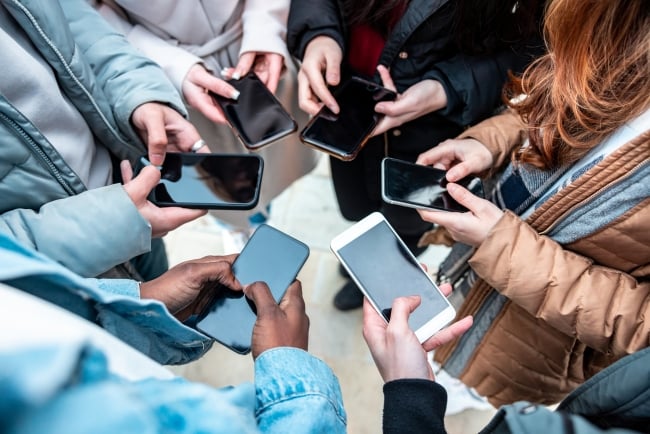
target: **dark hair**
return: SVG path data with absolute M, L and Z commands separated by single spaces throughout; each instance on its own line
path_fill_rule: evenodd
M 492 50 L 506 43 L 513 43 L 539 32 L 543 0 L 450 0 L 448 4 L 452 15 L 451 27 L 454 34 L 457 46 L 464 52 L 483 52 Z M 369 24 L 380 31 L 385 32 L 393 10 L 400 5 L 408 5 L 409 0 L 341 0 L 343 16 L 348 25 Z

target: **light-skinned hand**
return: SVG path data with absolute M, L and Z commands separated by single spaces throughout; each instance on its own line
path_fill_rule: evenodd
M 504 212 L 491 202 L 475 195 L 460 185 L 450 182 L 447 186 L 447 191 L 453 199 L 467 208 L 469 212 L 453 212 L 419 209 L 417 210 L 423 220 L 445 227 L 454 240 L 469 245 L 477 247 L 484 241 L 491 230 L 503 216 Z
M 450 139 L 442 142 L 433 148 L 419 155 L 416 163 L 430 166 L 447 171 L 446 177 L 449 182 L 455 182 L 471 174 L 478 174 L 491 168 L 494 162 L 493 156 L 486 146 L 474 139 Z
M 252 344 L 252 355 L 255 360 L 260 354 L 269 349 L 279 347 L 293 347 L 307 350 L 308 344 L 309 319 L 305 310 L 305 304 L 302 294 L 302 289 L 300 281 L 296 280 L 289 287 L 278 305 L 265 282 L 257 282 L 249 285 L 244 288 L 245 295 L 254 302 L 257 312 L 257 319 L 253 329 Z
M 379 135 L 392 128 L 394 128 L 427 114 L 444 108 L 447 104 L 447 97 L 443 87 L 438 81 L 426 79 L 419 82 L 410 87 L 400 94 L 398 94 L 397 99 L 393 101 L 386 101 L 376 104 L 375 111 L 385 115 L 380 121 L 373 131 L 372 135 Z M 385 66 L 379 65 L 377 69 L 380 75 L 384 87 L 396 92 L 396 88 L 388 70 Z
M 420 296 L 411 296 L 396 298 L 392 304 L 391 319 L 388 325 L 383 318 L 372 306 L 368 300 L 364 298 L 363 313 L 363 334 L 374 361 L 384 382 L 400 379 L 422 379 L 435 380 L 433 370 L 427 358 L 427 353 L 465 333 L 472 326 L 472 317 L 468 316 L 443 329 L 421 344 L 413 331 L 409 328 L 408 321 L 409 316 L 420 304 Z M 439 287 L 447 295 L 451 290 L 451 285 L 445 284 Z
M 338 85 L 341 79 L 340 72 L 343 54 L 341 48 L 335 40 L 326 36 L 317 36 L 307 45 L 298 75 L 298 95 L 300 108 L 311 115 L 316 114 L 324 104 L 335 114 L 339 113 L 339 106 L 328 87 Z
M 131 116 L 131 122 L 143 141 L 147 145 L 149 161 L 156 166 L 162 165 L 167 151 L 189 152 L 194 144 L 201 138 L 195 127 L 186 120 L 182 115 L 172 108 L 163 104 L 151 102 L 140 105 L 133 112 Z
M 216 103 L 213 98 L 207 91 L 211 91 L 226 98 L 237 99 L 240 93 L 231 85 L 225 81 L 216 77 L 208 71 L 200 64 L 195 64 L 189 71 L 182 84 L 182 91 L 185 99 L 189 105 L 203 114 L 208 119 L 216 123 L 226 124 L 226 120 L 222 110 Z
M 232 264 L 237 255 L 225 256 L 210 256 L 181 263 L 175 266 L 154 280 L 142 283 L 140 287 L 140 295 L 142 299 L 154 299 L 163 302 L 168 310 L 181 321 L 201 312 L 220 290 L 225 288 L 241 292 L 242 286 L 236 279 L 232 271 Z
M 189 209 L 177 207 L 158 207 L 149 201 L 147 198 L 149 194 L 159 182 L 161 178 L 160 171 L 152 165 L 143 168 L 137 177 L 133 177 L 133 172 L 130 164 L 126 159 L 120 163 L 120 166 L 125 190 L 143 218 L 148 221 L 152 229 L 152 237 L 162 237 L 170 231 L 207 213 L 207 210 L 203 210 Z
M 238 79 L 247 74 L 252 69 L 260 79 L 272 93 L 276 92 L 283 69 L 284 65 L 284 59 L 281 54 L 268 52 L 245 52 L 240 57 L 237 65 L 233 68 L 227 68 L 223 71 L 225 77 Z

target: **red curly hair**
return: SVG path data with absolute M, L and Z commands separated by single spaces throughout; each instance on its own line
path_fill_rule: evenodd
M 650 106 L 650 0 L 552 0 L 547 8 L 544 29 L 548 53 L 535 61 L 520 78 L 513 77 L 505 92 L 506 103 L 515 109 L 529 126 L 530 145 L 516 154 L 515 159 L 545 169 L 573 163 L 628 121 L 636 117 Z M 526 98 L 513 98 L 523 94 Z

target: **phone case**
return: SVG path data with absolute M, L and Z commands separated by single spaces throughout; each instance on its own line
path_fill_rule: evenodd
M 307 124 L 300 134 L 300 139 L 304 143 L 343 161 L 350 161 L 355 158 L 367 142 L 377 124 L 381 120 L 382 115 L 374 112 L 374 104 L 383 101 L 390 101 L 398 97 L 396 93 L 375 83 L 354 76 L 333 91 L 333 95 L 340 105 L 341 112 L 338 116 L 324 106 Z M 372 119 L 358 128 L 349 128 L 338 120 L 348 112 L 354 117 L 356 107 L 349 104 L 363 104 L 367 106 L 361 110 L 370 110 L 372 114 Z M 338 129 L 345 139 L 352 137 L 352 131 L 358 130 L 358 140 L 346 149 L 342 149 L 340 143 L 344 140 L 338 140 L 330 138 L 329 143 L 316 128 L 318 123 L 325 123 L 319 130 L 331 132 Z M 355 92 L 348 103 L 348 92 Z M 357 112 L 356 114 L 367 114 Z
M 250 150 L 257 150 L 292 133 L 297 130 L 297 123 L 285 109 L 277 98 L 268 89 L 255 73 L 251 71 L 246 75 L 238 80 L 231 79 L 226 81 L 241 93 L 239 98 L 235 100 L 209 92 L 215 101 L 221 108 L 228 122 L 231 129 L 245 147 Z

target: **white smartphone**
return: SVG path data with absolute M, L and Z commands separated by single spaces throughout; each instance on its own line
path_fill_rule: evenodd
M 456 311 L 381 213 L 375 212 L 366 217 L 334 238 L 330 246 L 332 251 L 373 306 L 383 317 L 388 322 L 390 318 L 391 309 L 394 299 L 402 296 L 417 295 L 421 296 L 421 303 L 410 316 L 408 324 L 422 343 L 454 319 Z

